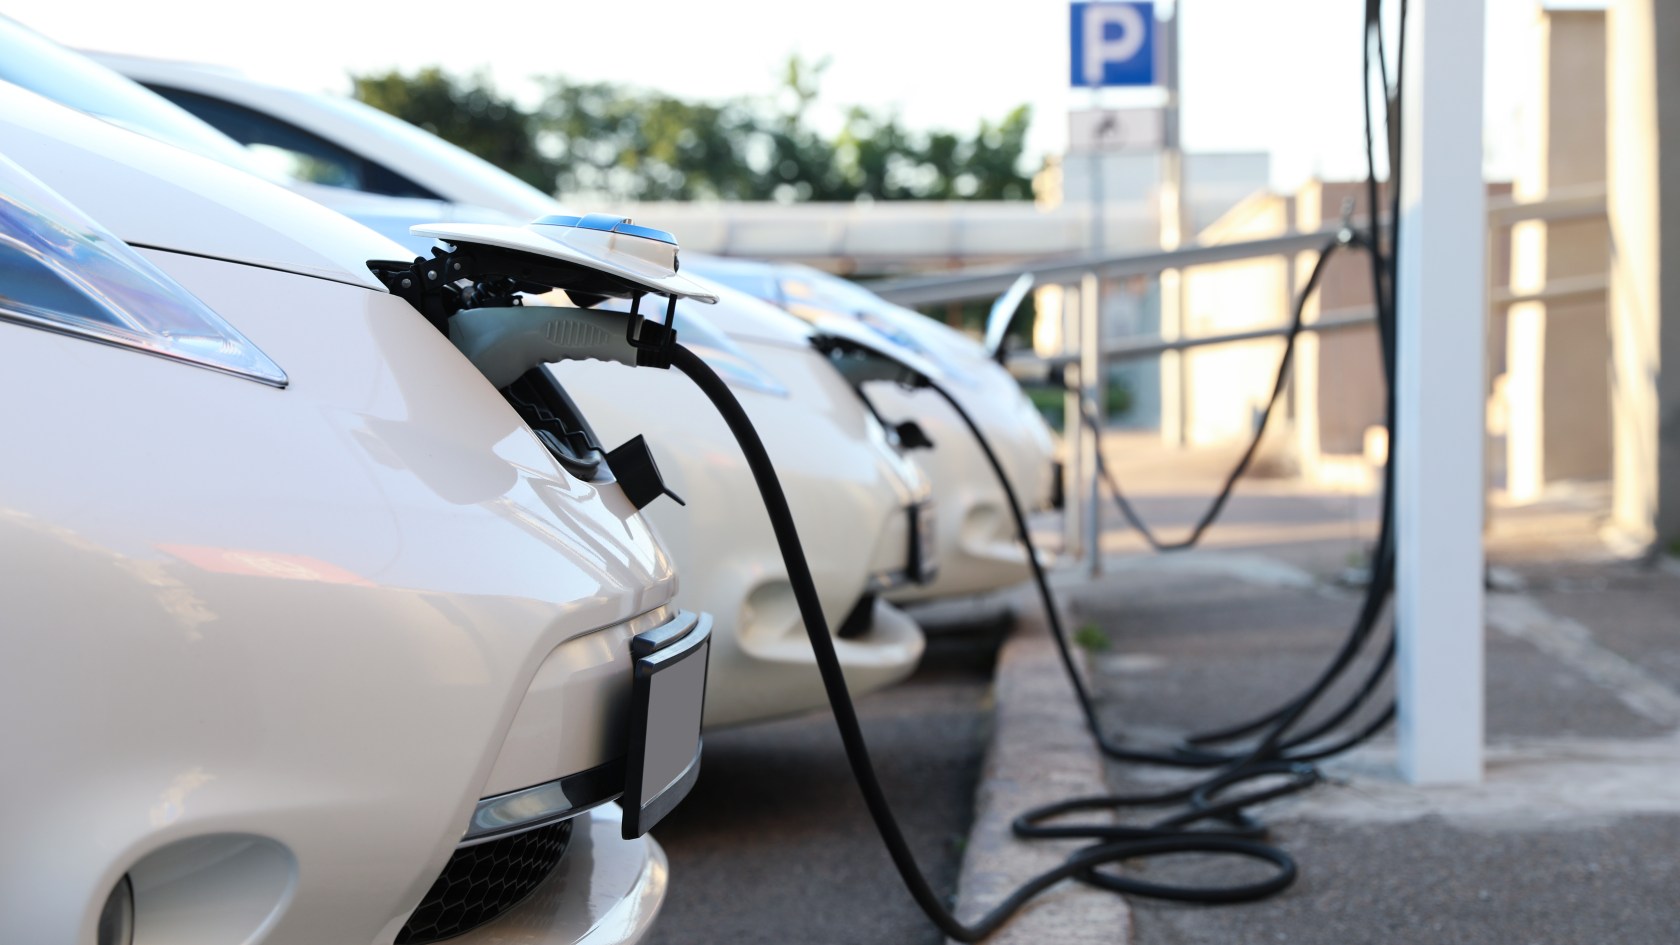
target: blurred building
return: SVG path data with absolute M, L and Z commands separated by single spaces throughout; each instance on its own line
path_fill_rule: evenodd
M 1680 5 L 1660 0 L 1535 0 L 1528 42 L 1535 52 L 1523 161 L 1513 182 L 1489 186 L 1487 415 L 1489 483 L 1511 501 L 1533 501 L 1561 484 L 1610 481 L 1614 490 L 1613 526 L 1636 549 L 1680 537 L 1680 305 L 1665 303 L 1680 292 L 1680 148 L 1661 146 L 1680 139 L 1680 58 L 1659 51 L 1680 48 Z M 637 209 L 668 223 L 692 251 L 809 262 L 836 272 L 872 276 L 1105 255 L 1155 251 L 1160 244 L 1161 153 L 1146 113 L 1070 115 L 1071 150 L 1036 176 L 1034 203 L 660 204 Z M 1283 409 L 1263 455 L 1271 469 L 1364 485 L 1387 446 L 1371 433 L 1383 420 L 1384 395 L 1375 330 L 1367 324 L 1302 337 Z M 1248 437 L 1268 394 L 1283 342 L 1271 337 L 1116 364 L 1106 379 L 1129 393 L 1120 424 L 1161 430 L 1175 443 L 1206 444 Z M 1163 326 L 1160 279 L 1114 280 L 1103 284 L 1100 329 L 1103 338 L 1217 335 L 1283 325 L 1314 260 L 1254 259 L 1200 267 L 1183 276 L 1181 324 Z M 1266 154 L 1187 154 L 1183 216 L 1193 242 L 1209 245 L 1321 230 L 1350 212 L 1366 216 L 1364 183 L 1313 181 L 1291 195 L 1269 191 Z M 1304 317 L 1345 324 L 1373 307 L 1368 260 L 1350 252 L 1332 262 Z M 1073 329 L 1072 292 L 1053 284 L 1038 289 L 1035 346 L 1056 351 Z M 1117 119 L 1124 128 L 1120 147 L 1102 137 Z
M 1607 16 L 1601 4 L 1536 4 L 1530 41 L 1538 52 L 1528 109 L 1526 159 L 1514 182 L 1489 184 L 1488 408 L 1490 485 L 1515 502 L 1533 501 L 1558 484 L 1607 481 L 1612 473 L 1614 364 L 1610 302 L 1612 238 L 1603 204 L 1608 178 Z M 1370 484 L 1370 459 L 1380 459 L 1382 444 L 1371 435 L 1384 419 L 1384 390 L 1374 327 L 1364 326 L 1301 336 L 1288 388 L 1264 454 L 1264 467 L 1334 481 Z M 1207 445 L 1248 437 L 1265 404 L 1284 344 L 1278 337 L 1192 349 L 1184 355 L 1177 417 L 1159 415 L 1160 404 L 1174 402 L 1173 392 L 1153 393 L 1163 374 L 1151 365 L 1127 367 L 1131 381 L 1144 386 L 1136 411 L 1121 422 L 1160 428 L 1185 445 Z M 1185 274 L 1182 334 L 1191 337 L 1228 334 L 1288 324 L 1292 299 L 1313 265 L 1312 253 L 1290 262 L 1272 256 L 1199 267 Z M 1292 195 L 1255 190 L 1211 223 L 1196 219 L 1195 242 L 1214 245 L 1321 230 L 1348 213 L 1361 221 L 1367 214 L 1364 182 L 1310 182 Z M 1349 252 L 1329 263 L 1319 291 L 1305 306 L 1305 321 L 1345 321 L 1373 309 L 1368 258 Z M 1158 302 L 1145 290 L 1105 284 L 1104 335 L 1158 333 Z M 1060 296 L 1054 288 L 1041 294 L 1041 310 L 1056 315 Z M 1553 218 L 1549 207 L 1562 204 L 1572 209 Z
M 805 263 L 843 274 L 873 276 L 983 265 L 1002 265 L 1052 257 L 1085 255 L 1093 250 L 1099 217 L 1104 252 L 1152 249 L 1158 241 L 1157 193 L 1160 154 L 1119 153 L 1103 154 L 1096 163 L 1079 153 L 1053 160 L 1035 180 L 1035 201 L 895 201 L 828 203 L 720 202 L 653 202 L 626 207 L 627 216 L 658 220 L 691 252 Z M 1192 219 L 1210 223 L 1268 181 L 1269 157 L 1262 153 L 1186 155 L 1186 193 Z M 1099 213 L 1088 199 L 1096 167 L 1101 167 L 1104 197 Z
M 1514 223 L 1509 266 L 1494 269 L 1495 299 L 1541 295 L 1549 287 L 1574 286 L 1570 295 L 1495 307 L 1493 346 L 1503 337 L 1503 370 L 1492 372 L 1497 379 L 1496 419 L 1503 417 L 1505 487 L 1512 500 L 1537 499 L 1551 482 L 1607 479 L 1611 472 L 1608 283 L 1610 248 L 1608 221 L 1600 214 L 1594 218 L 1556 221 L 1528 220 Z M 1527 112 L 1529 144 L 1512 195 L 1521 204 L 1566 194 L 1604 195 L 1606 187 L 1606 44 L 1604 10 L 1549 8 L 1537 12 L 1532 40 L 1538 49 L 1533 108 Z

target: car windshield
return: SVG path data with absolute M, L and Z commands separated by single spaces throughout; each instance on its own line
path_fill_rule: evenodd
M 843 279 L 817 270 L 791 266 L 784 268 L 780 286 L 788 308 L 796 312 L 807 309 L 846 316 L 860 321 L 897 344 L 926 357 L 932 354 L 910 326 L 903 324 L 905 314 L 917 319 L 925 317 L 907 310 L 895 311 L 898 307 L 863 288 Z
M 706 277 L 754 297 L 781 306 L 782 299 L 775 271 L 768 264 L 702 256 L 688 256 L 685 261 L 689 269 L 699 272 Z
M 55 43 L 9 19 L 0 17 L 0 80 L 9 82 L 66 106 L 145 135 L 212 158 L 249 172 L 256 168 L 245 150 L 231 139 L 167 101 L 117 73 Z
M 504 209 L 518 208 L 520 214 L 535 219 L 556 213 L 557 204 L 554 198 L 490 163 L 418 127 L 360 101 L 324 94 L 310 96 L 320 107 L 337 112 L 407 150 L 415 162 L 429 164 L 445 176 L 472 179 L 475 187 L 490 190 L 507 205 Z M 445 199 L 461 200 L 445 186 L 437 188 Z M 404 169 L 412 172 L 414 164 Z M 435 187 L 438 181 L 427 181 Z
M 879 335 L 938 366 L 948 378 L 967 384 L 976 382 L 972 371 L 963 365 L 965 361 L 984 357 L 983 350 L 968 338 L 915 311 L 886 300 L 865 288 L 840 277 L 805 266 L 789 264 L 781 267 L 780 285 L 787 309 L 806 318 L 825 313 L 853 318 Z

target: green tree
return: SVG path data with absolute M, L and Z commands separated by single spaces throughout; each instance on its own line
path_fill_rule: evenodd
M 665 93 L 608 83 L 575 83 L 555 76 L 544 80 L 541 106 L 528 112 L 494 89 L 483 73 L 457 78 L 430 67 L 410 76 L 395 72 L 354 78 L 356 96 L 458 144 L 547 191 L 624 200 L 690 200 L 695 199 L 821 201 L 932 199 L 1030 199 L 1031 179 L 1021 169 L 1032 112 L 1022 104 L 998 122 L 982 121 L 973 136 L 947 131 L 918 132 L 905 128 L 897 112 L 848 108 L 838 136 L 818 133 L 811 119 L 828 61 L 809 62 L 796 56 L 786 62 L 777 88 L 769 96 L 697 103 Z
M 1032 199 L 1032 175 L 1021 171 L 1032 117 L 1030 105 L 1022 104 L 1011 110 L 998 125 L 983 120 L 965 158 L 965 173 L 971 174 L 976 182 L 973 192 L 964 196 L 980 200 L 1017 200 Z
M 414 124 L 477 155 L 545 191 L 555 190 L 556 162 L 542 154 L 537 146 L 537 129 L 532 115 L 511 99 L 498 92 L 483 72 L 464 77 L 453 77 L 432 66 L 409 76 L 395 70 L 352 78 L 356 98 Z
M 759 174 L 751 165 L 744 151 L 757 133 L 757 118 L 738 103 L 692 103 L 661 93 L 630 89 L 607 83 L 575 84 L 554 78 L 547 81 L 544 102 L 537 112 L 540 144 L 555 156 L 561 193 L 583 191 L 630 199 L 762 199 Z

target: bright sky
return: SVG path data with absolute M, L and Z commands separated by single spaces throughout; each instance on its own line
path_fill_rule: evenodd
M 1059 152 L 1065 144 L 1067 108 L 1089 104 L 1089 91 L 1068 88 L 1068 6 L 1064 0 L 1000 0 L 963 4 L 909 0 L 847 0 L 841 3 L 767 3 L 760 0 L 537 0 L 360 3 L 343 0 L 288 0 L 280 4 L 178 0 L 100 0 L 47 4 L 34 0 L 0 0 L 2 12 L 70 46 L 219 63 L 292 85 L 345 92 L 349 72 L 439 65 L 461 73 L 486 68 L 507 91 L 532 95 L 531 76 L 559 73 L 575 79 L 632 82 L 699 99 L 768 94 L 789 53 L 833 60 L 822 85 L 825 103 L 898 109 L 910 127 L 968 130 L 1024 101 L 1035 109 L 1031 155 Z M 1183 0 L 1183 134 L 1190 150 L 1267 150 L 1273 153 L 1273 184 L 1289 188 L 1311 175 L 1363 176 L 1359 94 L 1361 4 L 1356 0 Z M 1511 174 L 1532 46 L 1535 0 L 1485 0 L 1488 8 L 1488 160 L 1490 177 Z M 1143 104 L 1137 94 L 1111 93 L 1105 104 Z

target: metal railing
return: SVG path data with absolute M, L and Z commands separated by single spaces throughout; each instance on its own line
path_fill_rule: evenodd
M 1248 241 L 1195 246 L 1173 250 L 1059 260 L 1009 267 L 982 267 L 945 274 L 896 278 L 871 282 L 868 287 L 880 296 L 906 306 L 941 304 L 992 298 L 1004 292 L 1023 273 L 1032 274 L 1038 284 L 1074 284 L 1090 273 L 1107 279 L 1146 275 L 1232 261 L 1298 253 L 1318 248 L 1340 231 L 1338 226 L 1315 232 L 1299 233 Z
M 1078 330 L 1058 355 L 1017 355 L 1023 367 L 1073 368 L 1080 390 L 1068 392 L 1064 410 L 1064 435 L 1069 444 L 1064 516 L 1064 549 L 1074 557 L 1084 557 L 1093 576 L 1100 570 L 1099 478 L 1095 465 L 1101 446 L 1101 429 L 1087 429 L 1080 403 L 1101 404 L 1107 366 L 1121 361 L 1178 354 L 1197 348 L 1280 337 L 1290 332 L 1288 323 L 1225 333 L 1185 337 L 1137 337 L 1103 340 L 1099 329 L 1103 280 L 1170 273 L 1223 263 L 1277 257 L 1287 260 L 1323 247 L 1343 226 L 1266 238 L 1161 251 L 1046 261 L 1021 266 L 976 268 L 949 273 L 882 280 L 869 285 L 877 294 L 904 305 L 935 305 L 994 298 L 1006 291 L 1023 272 L 1033 274 L 1038 285 L 1064 285 L 1079 313 Z M 1508 197 L 1490 198 L 1487 206 L 1489 230 L 1529 221 L 1562 222 L 1603 218 L 1607 211 L 1604 185 L 1555 191 L 1542 200 L 1524 201 Z M 1526 302 L 1553 302 L 1600 296 L 1608 290 L 1607 274 L 1553 279 L 1537 290 L 1514 292 L 1506 280 L 1489 280 L 1488 307 L 1503 308 Z M 1301 326 L 1304 333 L 1324 333 L 1368 326 L 1376 320 L 1373 306 L 1321 313 Z M 1293 266 L 1285 265 L 1283 313 L 1291 312 L 1296 288 Z

